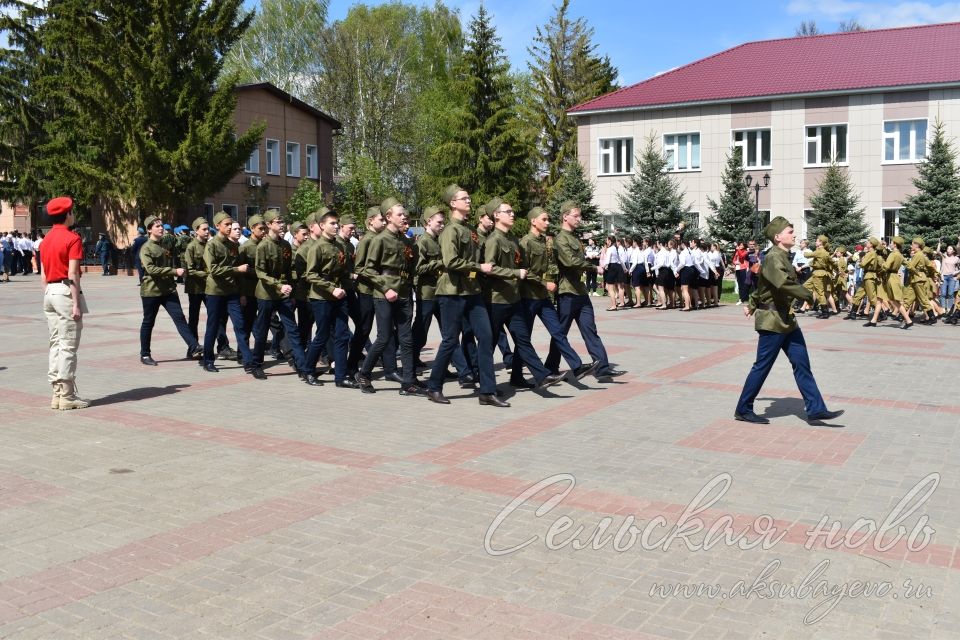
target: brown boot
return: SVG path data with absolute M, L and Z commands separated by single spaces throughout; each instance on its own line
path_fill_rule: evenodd
M 76 386 L 75 381 L 61 381 L 61 394 L 59 400 L 59 410 L 63 411 L 77 409 L 83 409 L 89 407 L 90 402 L 77 396 Z
M 52 383 L 53 389 L 50 407 L 53 410 L 58 410 L 60 407 L 61 384 L 63 384 L 59 381 L 55 381 L 57 382 Z

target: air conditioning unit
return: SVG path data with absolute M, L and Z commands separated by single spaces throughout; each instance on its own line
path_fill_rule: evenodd
M 260 176 L 248 176 L 248 183 L 250 187 L 258 187 L 262 186 L 262 180 Z

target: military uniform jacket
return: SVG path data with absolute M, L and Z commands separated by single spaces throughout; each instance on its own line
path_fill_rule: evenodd
M 429 233 L 424 232 L 416 241 L 417 253 L 417 260 L 415 269 L 416 277 L 416 292 L 418 300 L 430 300 L 434 299 L 439 276 L 443 271 L 444 267 L 441 255 L 440 246 L 437 238 Z
M 310 299 L 319 299 L 331 301 L 337 300 L 333 293 L 336 288 L 346 288 L 345 283 L 350 275 L 347 265 L 347 259 L 345 251 L 341 244 L 336 238 L 332 239 L 322 236 L 301 250 L 304 258 L 304 272 L 303 277 L 307 285 L 307 294 Z
M 900 267 L 901 267 L 904 261 L 902 253 L 897 249 L 895 249 L 890 251 L 884 263 L 884 271 L 888 276 L 892 275 L 898 277 Z
M 353 277 L 356 270 L 355 253 L 355 248 L 350 240 L 338 235 L 336 239 L 343 250 L 345 254 L 348 274 L 344 282 L 344 288 L 355 291 L 356 287 Z
M 814 251 L 810 251 L 804 252 L 804 256 L 811 259 L 812 275 L 821 277 L 830 276 L 833 269 L 833 264 L 829 253 L 823 247 L 819 247 Z
M 484 261 L 493 264 L 493 269 L 487 276 L 488 302 L 495 304 L 512 304 L 520 301 L 520 270 L 523 264 L 523 260 L 518 240 L 511 234 L 505 233 L 499 229 L 495 229 L 488 236 L 484 244 Z
M 356 289 L 359 294 L 373 295 L 373 285 L 361 272 L 362 266 L 366 259 L 370 243 L 377 234 L 368 229 L 366 233 L 360 239 L 355 251 L 354 260 L 355 263 L 354 270 L 357 276 L 355 280 Z
M 557 268 L 553 258 L 553 249 L 547 245 L 545 237 L 529 233 L 520 240 L 521 255 L 528 272 L 525 279 L 520 282 L 520 293 L 522 298 L 540 300 L 548 298 L 550 296 L 544 283 L 555 281 L 557 276 Z
M 374 298 L 384 298 L 387 291 L 392 289 L 397 293 L 400 299 L 409 298 L 411 293 L 411 278 L 415 263 L 413 250 L 402 233 L 394 233 L 386 229 L 373 237 L 369 244 L 362 264 L 358 261 L 358 274 L 372 285 Z
M 240 247 L 240 260 L 238 264 L 248 264 L 249 267 L 246 273 L 237 274 L 237 280 L 239 292 L 242 296 L 255 297 L 258 280 L 256 272 L 256 257 L 257 251 L 260 241 L 256 240 L 251 237 L 244 243 Z
M 234 268 L 239 264 L 239 245 L 222 234 L 218 234 L 206 243 L 204 257 L 207 273 L 205 292 L 208 295 L 229 296 L 239 292 Z
M 255 294 L 256 298 L 266 300 L 279 300 L 285 298 L 279 291 L 283 285 L 292 285 L 293 254 L 291 245 L 281 237 L 274 240 L 267 236 L 258 243 L 256 253 L 256 267 L 255 272 L 257 279 Z
M 927 282 L 928 278 L 928 260 L 922 251 L 916 251 L 908 262 L 906 267 L 909 274 L 911 283 L 916 283 Z
M 864 255 L 860 262 L 860 268 L 864 271 L 863 280 L 876 280 L 878 272 L 882 270 L 879 258 L 875 250 L 871 250 Z
M 766 254 L 761 267 L 757 290 L 751 295 L 749 304 L 755 319 L 755 330 L 779 333 L 790 333 L 798 328 L 792 307 L 792 299 L 799 298 L 812 303 L 814 299 L 813 293 L 797 283 L 795 270 L 787 252 L 775 245 Z
M 207 275 L 206 266 L 204 260 L 204 255 L 206 242 L 202 242 L 195 237 L 188 245 L 184 253 L 184 264 L 187 271 L 184 281 L 185 285 L 185 292 L 188 294 L 204 294 L 206 285 Z
M 150 239 L 141 247 L 140 258 L 144 273 L 144 278 L 141 284 L 140 295 L 144 297 L 156 297 L 176 293 L 176 270 L 174 266 L 174 255 L 170 250 L 166 249 L 158 242 Z
M 585 272 L 596 270 L 597 266 L 587 261 L 584 256 L 583 245 L 571 231 L 561 230 L 555 238 L 553 243 L 558 273 L 558 294 L 588 295 L 587 289 L 582 277 Z
M 308 299 L 309 284 L 304 277 L 306 269 L 306 253 L 309 246 L 317 241 L 309 235 L 297 249 L 293 257 L 293 263 L 291 276 L 294 288 L 293 295 L 294 299 L 304 301 Z
M 435 295 L 455 295 L 459 296 L 480 295 L 481 289 L 477 276 L 480 270 L 480 265 L 477 261 L 479 254 L 479 238 L 475 230 L 464 222 L 452 218 L 440 235 L 439 242 L 444 270 L 438 279 Z

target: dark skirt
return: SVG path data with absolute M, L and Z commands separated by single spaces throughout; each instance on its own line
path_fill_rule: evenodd
M 631 279 L 631 283 L 633 287 L 645 287 L 649 284 L 647 275 L 643 265 L 639 265 L 634 268 Z
M 697 269 L 691 266 L 681 268 L 680 275 L 680 284 L 683 286 L 691 286 L 695 287 L 698 286 L 699 275 Z
M 661 267 L 658 272 L 656 279 L 656 284 L 663 287 L 665 289 L 674 289 L 676 285 L 674 273 L 669 267 Z
M 604 285 L 618 284 L 622 282 L 623 274 L 622 266 L 618 263 L 611 263 L 604 269 L 603 278 Z

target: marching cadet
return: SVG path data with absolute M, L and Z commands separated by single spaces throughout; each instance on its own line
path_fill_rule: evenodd
M 213 349 L 223 318 L 228 315 L 233 325 L 244 370 L 258 379 L 266 379 L 261 369 L 252 369 L 252 354 L 244 337 L 244 321 L 236 275 L 246 273 L 250 266 L 239 262 L 239 244 L 228 237 L 233 221 L 230 215 L 222 211 L 213 218 L 218 231 L 216 236 L 207 242 L 204 251 L 204 261 L 208 276 L 205 290 L 207 307 L 207 320 L 204 341 L 203 367 L 206 372 L 219 372 L 215 365 Z
M 542 389 L 562 381 L 565 374 L 552 374 L 543 364 L 532 345 L 529 329 L 520 295 L 520 283 L 529 275 L 524 267 L 519 243 L 510 232 L 515 222 L 515 212 L 510 204 L 494 198 L 486 207 L 495 220 L 495 228 L 488 236 L 484 244 L 484 261 L 491 264 L 492 268 L 487 278 L 491 327 L 497 341 L 502 334 L 505 326 L 509 330 L 517 349 L 512 360 L 510 383 L 513 387 L 523 389 Z M 528 383 L 523 376 L 524 364 L 530 370 L 536 381 L 535 385 Z
M 480 207 L 478 215 L 477 235 L 479 240 L 479 256 L 483 256 L 486 241 L 494 229 L 495 225 L 493 211 L 499 204 L 499 198 L 494 198 L 486 204 Z M 502 361 L 505 367 L 512 370 L 513 364 L 513 353 L 506 332 L 501 332 L 496 344 L 501 354 Z M 488 278 L 480 277 L 483 298 L 487 302 L 488 314 L 492 313 L 489 306 L 490 293 Z M 475 342 L 471 338 L 467 343 L 466 351 L 472 360 L 472 366 L 476 367 L 475 362 L 476 358 L 474 346 Z
M 863 274 L 862 287 L 857 291 L 851 304 L 851 308 L 846 319 L 855 319 L 861 303 L 865 296 L 871 309 L 876 308 L 878 304 L 877 297 L 877 289 L 879 273 L 882 268 L 877 252 L 880 242 L 876 237 L 870 237 L 867 242 L 867 250 L 861 259 L 859 264 Z M 863 326 L 876 326 L 871 321 Z
M 449 222 L 441 233 L 439 242 L 444 269 L 437 282 L 436 295 L 440 309 L 442 340 L 436 354 L 428 383 L 428 398 L 434 403 L 445 404 L 451 403 L 442 393 L 443 382 L 454 350 L 461 348 L 460 337 L 467 323 L 477 341 L 477 365 L 479 378 L 480 404 L 509 408 L 509 403 L 500 400 L 497 396 L 496 382 L 493 366 L 493 341 L 489 317 L 482 297 L 477 275 L 490 273 L 492 265 L 488 263 L 478 263 L 479 241 L 477 232 L 465 222 L 470 210 L 470 197 L 467 191 L 454 184 L 444 190 L 444 201 L 451 209 Z
M 268 332 L 274 313 L 278 314 L 288 340 L 297 372 L 302 379 L 306 379 L 307 371 L 305 354 L 295 317 L 295 303 L 291 296 L 293 289 L 292 281 L 293 253 L 292 246 L 280 235 L 284 222 L 278 210 L 269 210 L 262 219 L 267 228 L 266 236 L 256 245 L 255 270 L 257 281 L 255 289 L 256 319 L 252 332 L 254 337 L 253 366 L 262 370 Z M 248 306 L 255 301 L 248 300 Z
M 312 238 L 309 228 L 302 222 L 297 221 L 290 225 L 291 243 L 291 248 L 293 252 L 293 265 L 291 274 L 293 289 L 293 296 L 301 347 L 305 351 L 311 339 L 314 320 L 307 293 L 308 285 L 302 276 L 305 268 L 305 263 L 301 249 L 316 240 Z
M 240 245 L 240 264 L 248 264 L 248 271 L 238 276 L 237 280 L 244 320 L 244 329 L 245 341 L 249 346 L 250 338 L 257 315 L 257 306 L 256 289 L 258 281 L 255 269 L 257 247 L 268 231 L 263 218 L 258 215 L 253 215 L 248 220 L 250 235 L 246 242 Z
M 885 276 L 883 283 L 883 296 L 888 302 L 893 312 L 899 312 L 901 316 L 901 323 L 899 328 L 907 330 L 913 326 L 913 322 L 903 304 L 903 289 L 900 277 L 899 270 L 903 263 L 903 256 L 900 250 L 905 242 L 901 236 L 895 236 L 892 240 L 893 248 L 889 252 L 883 264 L 883 269 Z M 876 326 L 880 313 L 880 304 L 875 309 L 871 321 L 863 326 Z
M 847 291 L 847 268 L 848 262 L 846 256 L 846 250 L 843 245 L 839 245 L 835 251 L 834 256 L 836 273 L 833 284 L 833 289 L 836 293 L 835 300 L 838 308 L 842 308 L 844 304 L 850 304 L 851 298 Z
M 149 216 L 143 223 L 149 234 L 149 240 L 141 246 L 140 259 L 145 273 L 140 292 L 143 310 L 143 318 L 140 331 L 141 352 L 140 360 L 143 365 L 157 366 L 157 362 L 152 358 L 151 351 L 152 332 L 160 307 L 164 308 L 173 321 L 181 337 L 187 345 L 187 358 L 200 359 L 202 352 L 197 340 L 192 334 L 183 313 L 177 291 L 175 278 L 184 276 L 184 268 L 174 266 L 174 257 L 171 251 L 162 247 L 160 243 L 164 230 L 162 221 L 154 216 Z
M 210 236 L 210 230 L 208 222 L 204 217 L 198 217 L 192 222 L 192 227 L 196 235 L 187 246 L 184 253 L 184 264 L 187 271 L 184 277 L 185 290 L 188 298 L 188 325 L 195 340 L 199 340 L 198 330 L 201 305 L 205 305 L 206 298 L 205 294 L 207 275 L 206 268 L 203 257 L 206 244 Z M 217 354 L 224 359 L 232 359 L 236 357 L 236 353 L 230 348 L 224 319 L 219 331 L 216 344 Z M 201 358 L 200 365 L 204 363 Z
M 828 309 L 828 299 L 830 308 L 836 313 L 836 307 L 832 297 L 833 263 L 829 251 L 829 241 L 826 235 L 819 235 L 816 240 L 816 250 L 804 252 L 804 256 L 811 259 L 812 275 L 805 286 L 815 294 L 816 301 L 819 306 L 819 313 L 817 317 L 821 319 L 826 319 L 830 317 L 830 309 Z
M 909 276 L 909 301 L 905 290 L 904 306 L 909 308 L 915 300 L 919 311 L 923 313 L 923 319 L 918 322 L 922 324 L 936 324 L 937 316 L 933 314 L 930 302 L 929 288 L 928 261 L 924 253 L 925 244 L 922 237 L 914 237 L 911 244 L 911 258 L 906 264 L 906 269 Z
M 540 207 L 534 207 L 527 215 L 530 225 L 530 231 L 519 242 L 525 266 L 528 270 L 527 277 L 520 282 L 520 295 L 525 308 L 528 334 L 532 334 L 534 319 L 539 317 L 547 331 L 577 380 L 593 373 L 600 364 L 596 361 L 584 364 L 570 344 L 562 328 L 557 312 L 550 297 L 557 292 L 557 268 L 553 258 L 553 248 L 547 245 L 546 236 L 549 226 L 549 213 Z M 646 264 L 634 268 L 645 268 Z
M 565 201 L 561 206 L 561 220 L 562 226 L 553 243 L 558 270 L 558 313 L 562 334 L 567 336 L 572 325 L 575 320 L 588 351 L 597 365 L 595 372 L 597 379 L 602 382 L 609 382 L 612 378 L 623 375 L 626 371 L 614 369 L 609 362 L 607 354 L 597 330 L 594 312 L 583 278 L 585 271 L 594 270 L 601 274 L 603 269 L 585 260 L 582 242 L 573 234 L 581 222 L 581 210 L 574 201 Z M 559 372 L 560 350 L 556 341 L 552 340 L 549 354 L 545 366 L 552 372 Z
M 388 198 L 381 203 L 380 210 L 386 221 L 384 230 L 374 235 L 367 247 L 362 264 L 358 261 L 358 273 L 372 286 L 374 309 L 377 327 L 377 337 L 361 366 L 356 378 L 362 392 L 367 393 L 375 392 L 370 380 L 374 364 L 383 356 L 396 328 L 402 366 L 402 376 L 400 394 L 406 396 L 425 395 L 425 389 L 416 379 L 416 368 L 414 364 L 411 324 L 413 314 L 410 287 L 411 277 L 415 264 L 413 251 L 407 243 L 402 230 L 407 223 L 407 214 L 401 203 L 394 198 Z M 384 363 L 385 369 L 396 363 L 395 356 L 392 363 L 386 359 Z
M 316 325 L 316 333 L 306 354 L 305 381 L 312 386 L 321 385 L 314 372 L 322 350 L 333 336 L 333 366 L 335 385 L 340 388 L 357 388 L 358 384 L 347 377 L 347 348 L 349 337 L 346 284 L 351 278 L 345 251 L 338 237 L 339 219 L 335 213 L 324 207 L 308 217 L 307 222 L 315 239 L 303 252 L 305 263 L 303 278 L 308 284 L 308 294 Z
M 372 283 L 361 273 L 361 267 L 365 260 L 369 245 L 373 238 L 385 228 L 385 221 L 379 207 L 372 207 L 367 210 L 365 227 L 366 231 L 359 241 L 354 255 L 356 276 L 354 280 L 357 293 L 357 309 L 353 336 L 350 341 L 348 352 L 347 368 L 348 376 L 354 378 L 363 357 L 363 351 L 367 346 L 375 318 Z M 385 349 L 383 358 L 385 371 L 391 376 L 387 379 L 398 378 L 394 381 L 400 381 L 395 369 L 396 355 L 393 343 Z

